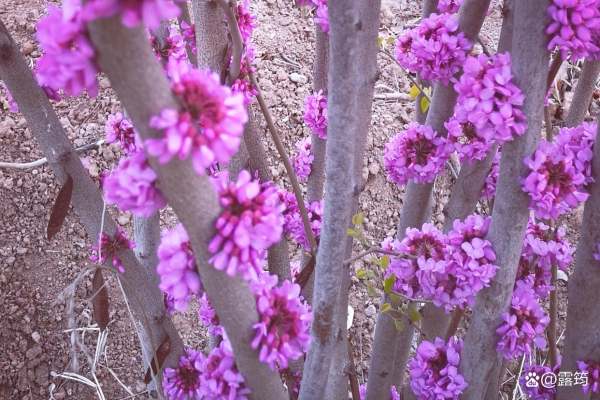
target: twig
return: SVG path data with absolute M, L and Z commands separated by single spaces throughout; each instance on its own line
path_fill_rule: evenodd
M 223 10 L 227 19 L 227 22 L 232 42 L 232 59 L 229 67 L 228 80 L 229 84 L 231 84 L 236 80 L 240 73 L 243 48 L 243 41 L 237 20 L 237 19 L 229 1 L 227 0 L 217 0 L 217 2 Z
M 315 254 L 317 246 L 315 237 L 313 233 L 299 183 L 288 156 L 282 143 L 276 127 L 275 126 L 271 115 L 267 105 L 263 97 L 254 73 L 250 70 L 249 77 L 252 85 L 256 91 L 256 95 L 259 105 L 264 116 L 270 133 L 279 154 L 281 158 L 291 183 L 298 205 L 302 220 L 305 233 L 311 246 L 311 252 Z
M 348 336 L 347 346 L 348 350 L 348 371 L 347 371 L 353 400 L 360 400 L 360 389 L 357 376 L 356 368 L 353 355 L 351 342 Z
M 25 163 L 11 162 L 0 162 L 0 168 L 13 169 L 29 169 L 38 167 L 44 165 L 49 161 L 45 157 L 34 161 Z M 91 149 L 94 149 L 105 143 L 105 139 L 101 139 L 97 141 L 89 144 L 87 144 L 82 146 L 75 149 L 75 152 L 79 153 L 84 152 Z
M 431 99 L 424 90 L 418 82 L 407 72 L 406 77 L 410 80 L 413 85 L 415 85 L 422 95 L 431 103 Z M 402 67 L 398 62 L 395 57 L 385 50 L 380 51 L 384 54 L 389 58 L 396 64 L 401 67 Z
M 480 35 L 478 35 L 477 38 L 477 42 L 481 45 L 483 53 L 487 56 L 490 56 L 491 53 L 484 42 L 483 41 Z
M 558 363 L 558 355 L 556 335 L 557 321 L 557 302 L 558 304 L 556 281 L 557 283 L 557 268 L 556 264 L 553 264 L 551 269 L 552 273 L 552 282 L 553 289 L 550 293 L 550 305 L 549 309 L 550 317 L 547 333 L 549 345 L 549 356 L 551 364 L 551 367 L 555 367 Z
M 446 342 L 447 341 L 456 333 L 461 321 L 464 314 L 464 310 L 462 309 L 456 309 L 453 313 L 452 318 L 449 325 L 445 335 Z
M 415 259 L 415 257 L 407 254 L 399 253 L 387 250 L 377 247 L 372 247 L 355 256 L 344 261 L 344 265 L 348 265 L 364 257 L 373 253 L 378 253 L 388 255 L 390 255 L 401 258 Z

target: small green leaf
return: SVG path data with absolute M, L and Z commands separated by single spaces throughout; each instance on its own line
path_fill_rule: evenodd
M 405 326 L 404 327 L 404 323 L 401 319 L 398 319 L 394 320 L 395 327 L 398 332 L 402 332 L 403 331 Z
M 417 308 L 409 306 L 408 311 L 407 309 L 408 318 L 409 318 L 411 322 L 415 323 L 419 322 L 422 318 L 422 316 Z
M 364 221 L 364 217 L 363 213 L 360 212 L 352 216 L 352 224 L 355 225 L 362 225 Z
M 357 269 L 356 274 L 356 276 L 357 278 L 362 280 L 362 279 L 366 278 L 367 275 L 367 271 L 365 269 L 359 268 L 361 269 Z
M 391 310 L 392 308 L 391 304 L 387 303 L 383 303 L 380 309 L 381 314 L 382 313 L 385 313 Z
M 355 238 L 359 237 L 359 233 L 354 229 L 352 228 L 348 228 L 347 231 L 347 235 Z
M 385 270 L 389 266 L 390 262 L 390 258 L 388 255 L 384 255 L 380 260 L 380 264 L 381 268 Z
M 426 113 L 429 108 L 430 103 L 428 98 L 424 96 L 423 96 L 420 101 L 420 105 L 421 111 L 422 113 Z
M 416 99 L 416 98 L 421 92 L 421 91 L 417 85 L 413 84 L 410 88 L 409 91 L 409 95 L 412 99 Z
M 396 280 L 396 279 L 395 275 L 391 275 L 390 277 L 384 280 L 384 292 L 387 294 L 391 293 L 393 286 Z
M 370 284 L 368 285 L 367 286 L 367 294 L 371 297 L 379 297 L 379 294 L 377 290 Z
M 386 37 L 382 35 L 379 35 L 377 38 L 377 43 L 378 47 L 383 49 L 386 41 Z
M 387 293 L 388 297 L 389 297 L 393 304 L 399 304 L 402 302 L 403 298 L 397 294 L 393 292 L 389 292 L 391 293 Z

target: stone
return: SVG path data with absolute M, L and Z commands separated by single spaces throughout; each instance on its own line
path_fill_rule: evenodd
M 305 76 L 301 74 L 297 73 L 294 72 L 289 75 L 290 80 L 295 83 L 300 84 L 304 84 L 308 82 L 308 78 Z
M 376 314 L 377 311 L 374 305 L 372 304 L 371 304 L 366 308 L 365 313 L 367 316 L 372 317 Z

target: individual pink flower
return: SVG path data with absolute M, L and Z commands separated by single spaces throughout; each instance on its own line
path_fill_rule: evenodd
M 159 163 L 167 163 L 175 156 L 184 159 L 191 157 L 194 168 L 198 174 L 204 174 L 206 169 L 216 162 L 227 163 L 239 147 L 247 115 L 242 96 L 238 94 L 232 94 L 230 88 L 220 84 L 218 76 L 209 72 L 188 68 L 185 63 L 178 63 L 171 59 L 167 68 L 172 81 L 172 90 L 182 101 L 185 111 L 181 112 L 171 109 L 165 109 L 158 115 L 151 118 L 150 123 L 152 127 L 163 131 L 164 137 L 160 139 L 150 139 L 146 141 L 148 152 L 159 159 Z
M 522 183 L 522 188 L 530 197 L 530 208 L 534 211 L 536 216 L 541 218 L 554 219 L 576 207 L 587 199 L 588 193 L 584 191 L 585 176 L 575 166 L 571 157 L 563 153 L 561 148 L 544 140 L 542 140 L 533 154 L 524 160 L 529 172 Z
M 252 283 L 251 288 L 255 296 L 257 309 L 259 316 L 259 321 L 254 325 L 255 335 L 251 343 L 252 348 L 259 350 L 259 360 L 267 364 L 274 370 L 287 368 L 289 360 L 295 360 L 301 357 L 308 348 L 310 341 L 310 326 L 312 315 L 309 306 L 304 302 L 300 292 L 300 286 L 287 280 L 277 287 L 277 276 L 263 273 L 256 282 Z
M 499 341 L 497 345 L 497 351 L 502 354 L 504 358 L 508 360 L 526 354 L 531 353 L 535 347 L 542 349 L 546 348 L 545 329 L 549 322 L 549 318 L 537 301 L 535 294 L 532 288 L 532 284 L 524 281 L 518 281 L 512 297 L 511 305 L 509 311 L 502 314 L 503 322 L 496 331 L 499 337 Z
M 179 61 L 187 61 L 188 58 L 185 46 L 184 36 L 178 32 L 173 26 L 167 26 L 168 36 L 162 40 L 158 40 L 156 36 L 152 36 L 150 41 L 157 57 L 161 61 L 166 61 L 172 58 Z M 182 24 L 186 22 L 183 20 Z
M 584 394 L 591 393 L 600 393 L 600 363 L 595 361 L 587 360 L 577 360 L 577 366 L 579 371 L 575 372 L 575 375 L 579 374 L 582 380 L 588 384 L 582 385 L 582 390 Z M 587 378 L 586 380 L 584 376 Z
M 220 323 L 219 319 L 208 298 L 206 293 L 202 293 L 204 294 L 199 298 L 199 305 L 198 314 L 199 318 L 203 325 L 207 327 L 209 334 L 216 336 L 224 336 L 224 330 Z
M 123 25 L 131 28 L 137 26 L 142 23 L 151 30 L 159 27 L 161 21 L 171 19 L 177 17 L 180 11 L 178 6 L 172 0 L 91 0 L 84 5 L 83 14 L 87 20 L 109 17 L 119 13 Z
M 599 47 L 600 43 L 593 41 L 594 33 L 600 31 L 600 1 L 596 0 L 553 0 L 547 10 L 551 20 L 545 32 L 551 37 L 548 45 L 548 49 L 553 52 L 556 47 L 560 50 L 561 56 L 565 60 L 569 58 L 573 61 L 586 57 L 591 53 L 600 51 Z
M 148 217 L 152 215 L 160 209 L 166 206 L 166 200 L 160 191 L 156 186 L 157 175 L 148 163 L 144 152 L 141 150 L 131 154 L 120 161 L 118 166 L 107 176 L 103 179 L 103 185 L 104 197 L 107 203 L 116 205 L 120 210 L 129 211 L 137 215 Z
M 91 96 L 95 96 L 98 91 L 97 81 L 96 77 L 99 71 L 95 58 L 95 51 L 91 42 L 88 37 L 86 26 L 79 13 L 67 18 L 58 7 L 48 5 L 48 14 L 38 22 L 36 36 L 43 52 L 36 65 L 38 83 L 55 91 L 62 90 L 69 95 L 76 96 L 86 91 Z
M 463 2 L 463 0 L 440 0 L 437 7 L 438 11 L 443 14 L 444 13 L 454 13 L 458 12 L 459 9 Z
M 163 232 L 161 236 L 161 241 L 157 251 L 158 259 L 157 272 L 160 278 L 159 288 L 172 297 L 174 309 L 182 312 L 186 310 L 192 295 L 198 295 L 202 290 L 202 283 L 198 274 L 196 264 L 187 233 L 183 225 L 179 224 L 174 228 Z
M 596 134 L 597 130 L 596 123 L 584 122 L 576 127 L 564 127 L 560 129 L 554 140 L 555 148 L 559 153 L 564 155 L 565 159 L 569 159 L 577 171 L 581 172 L 584 176 L 586 185 L 594 181 L 592 174 L 592 167 L 593 147 L 596 140 Z
M 311 247 L 305 232 L 304 226 L 296 198 L 294 194 L 286 191 L 280 190 L 279 195 L 281 202 L 285 205 L 284 216 L 284 232 L 288 235 L 297 243 L 302 246 L 305 250 L 309 251 Z M 311 203 L 305 202 L 310 226 L 314 236 L 318 239 L 321 231 L 323 210 L 323 200 L 319 201 L 315 201 Z
M 270 183 L 261 183 L 257 180 L 253 180 L 248 171 L 242 170 L 235 182 L 230 182 L 225 174 L 216 180 L 215 184 L 219 195 L 219 201 L 223 210 L 215 223 L 216 233 L 209 245 L 209 250 L 212 255 L 209 261 L 219 270 L 223 270 L 230 276 L 241 275 L 244 279 L 255 280 L 262 271 L 262 265 L 265 255 L 265 251 L 280 240 L 283 230 L 284 219 L 282 214 L 284 207 L 280 202 L 276 188 Z
M 510 54 L 504 53 L 491 56 L 482 55 L 467 58 L 464 64 L 464 72 L 454 86 L 458 96 L 453 116 L 446 124 L 450 141 L 454 146 L 462 160 L 480 160 L 484 158 L 493 144 L 502 144 L 524 133 L 526 128 L 525 116 L 522 110 L 524 96 L 520 89 L 513 83 L 512 79 Z
M 389 239 L 383 247 L 407 257 L 400 257 L 392 256 L 388 267 L 385 273 L 385 278 L 387 279 L 393 276 L 395 280 L 393 286 L 393 290 L 409 298 L 420 298 L 424 297 L 423 288 L 416 273 L 420 270 L 426 268 L 432 268 L 437 264 L 443 264 L 444 262 L 447 243 L 447 237 L 431 224 L 425 223 L 421 229 L 411 228 L 407 229 L 405 237 L 400 241 L 397 240 L 389 241 Z
M 425 340 L 418 346 L 415 356 L 409 362 L 410 385 L 413 392 L 419 399 L 459 399 L 463 391 L 467 388 L 468 384 L 458 370 L 460 359 L 460 353 L 462 349 L 462 340 L 453 337 L 446 343 L 441 338 L 437 338 L 432 342 Z
M 410 123 L 405 130 L 391 139 L 385 146 L 384 159 L 384 166 L 389 180 L 398 185 L 404 185 L 410 180 L 420 183 L 432 182 L 441 171 L 450 156 L 451 150 L 445 138 L 441 137 L 430 126 Z
M 501 150 L 498 150 L 495 156 L 491 166 L 490 171 L 487 177 L 486 177 L 482 191 L 481 197 L 489 201 L 495 198 L 496 191 L 496 187 L 499 174 L 501 154 Z
M 404 33 L 398 40 L 396 46 L 396 59 L 401 66 L 411 72 L 418 73 L 423 80 L 440 81 L 446 86 L 455 74 L 461 70 L 472 45 L 463 33 L 459 31 L 459 25 L 456 15 L 448 14 L 434 14 L 422 20 L 418 26 Z
M 112 264 L 120 273 L 124 273 L 125 269 L 122 261 L 118 253 L 124 250 L 134 248 L 135 244 L 127 238 L 124 231 L 119 226 L 112 237 L 103 232 L 100 236 L 99 243 L 93 244 L 90 257 L 90 260 L 98 264 L 103 264 L 110 259 Z
M 0 96 L 4 96 L 6 99 L 8 107 L 8 110 L 13 113 L 18 113 L 19 109 L 18 105 L 14 99 L 12 95 L 6 86 L 3 82 L 0 82 Z
M 197 398 L 206 399 L 246 400 L 251 391 L 246 387 L 244 378 L 236 366 L 235 359 L 231 345 L 225 337 L 218 346 L 211 350 L 200 367 L 202 371 L 201 380 L 200 396 Z
M 301 140 L 296 143 L 296 153 L 292 160 L 293 164 L 294 170 L 300 182 L 306 182 L 311 172 L 311 166 L 314 159 L 314 156 L 312 152 L 312 146 L 310 138 L 306 138 Z
M 185 42 L 185 44 L 191 48 L 193 54 L 197 53 L 196 39 L 195 26 L 194 24 L 189 24 L 185 21 L 182 20 L 180 23 L 180 27 L 181 33 Z
M 134 152 L 141 146 L 135 130 L 132 124 L 119 112 L 109 115 L 105 127 L 106 143 L 119 143 L 121 147 L 125 152 L 126 154 Z
M 328 5 L 328 0 L 311 0 L 315 8 L 315 15 L 314 19 L 316 24 L 320 27 L 323 32 L 328 33 L 329 31 Z
M 327 135 L 327 98 L 323 95 L 322 91 L 318 91 L 318 92 L 308 96 L 305 100 L 304 121 L 314 134 L 322 139 L 326 139 Z
M 200 352 L 187 347 L 180 358 L 177 368 L 165 368 L 163 374 L 163 388 L 166 398 L 170 400 L 189 400 L 202 398 L 201 390 L 202 384 L 202 368 L 205 361 L 204 355 Z
M 396 387 L 395 386 L 391 386 L 390 391 L 390 395 L 389 400 L 401 400 L 400 395 L 397 391 Z M 359 394 L 360 400 L 366 400 L 367 388 L 366 384 L 361 384 L 359 387 Z

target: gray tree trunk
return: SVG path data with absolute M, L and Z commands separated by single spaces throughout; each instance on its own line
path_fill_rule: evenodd
M 569 111 L 565 122 L 567 126 L 576 126 L 582 123 L 588 110 L 597 79 L 600 72 L 600 60 L 585 60 L 581 74 L 579 78 Z

